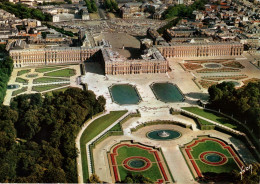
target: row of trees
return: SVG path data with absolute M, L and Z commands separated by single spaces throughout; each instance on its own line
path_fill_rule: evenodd
M 119 10 L 117 2 L 114 0 L 105 0 L 104 2 L 104 6 L 107 11 L 112 12 L 117 12 Z
M 93 115 L 104 110 L 106 100 L 101 96 L 96 99 L 95 94 L 91 91 L 83 91 L 77 88 L 71 88 L 63 92 L 59 92 L 55 93 L 51 96 L 42 97 L 41 94 L 21 95 L 15 98 L 9 107 L 0 105 L 0 182 L 25 183 L 75 183 L 77 182 L 77 172 L 76 163 L 77 151 L 75 145 L 75 139 L 80 128 L 85 121 Z
M 7 2 L 3 1 L 5 2 L 0 2 L 0 8 L 8 12 L 13 14 L 17 17 L 21 18 L 22 19 L 29 18 L 36 19 L 42 21 L 50 21 L 52 20 L 52 16 L 49 14 L 43 13 L 41 10 L 33 8 L 30 8 L 25 5 L 21 4 L 15 4 L 8 2 Z
M 209 101 L 210 103 L 209 107 L 219 110 L 228 114 L 233 115 L 239 119 L 243 122 L 252 130 L 253 130 L 255 135 L 259 138 L 260 124 L 260 82 L 254 83 L 247 83 L 249 84 L 239 89 L 235 89 L 233 83 L 224 82 L 219 84 L 211 86 L 208 90 L 210 97 Z
M 92 13 L 97 12 L 97 7 L 95 1 L 96 0 L 85 0 L 85 3 L 87 7 L 89 13 Z
M 188 6 L 184 5 L 185 4 L 180 4 L 172 6 L 171 6 L 165 11 L 163 16 L 165 20 L 166 19 L 169 19 L 177 17 L 180 18 L 185 17 L 189 18 L 193 18 L 194 17 L 192 13 L 193 13 L 194 10 L 204 10 L 205 7 L 204 6 L 209 2 L 206 0 L 196 0 L 194 3 Z
M 12 58 L 8 56 L 5 50 L 5 45 L 0 45 L 0 58 L 3 60 L 0 60 L 0 104 L 2 104 L 6 93 L 7 88 L 7 84 L 11 75 L 13 68 L 13 63 Z
M 54 26 L 47 23 L 44 24 L 49 28 L 53 28 L 52 29 L 56 30 L 56 31 L 68 36 L 73 37 L 75 34 L 73 32 L 64 30 L 64 28 L 59 28 Z M 46 33 L 43 33 L 42 36 L 46 38 Z

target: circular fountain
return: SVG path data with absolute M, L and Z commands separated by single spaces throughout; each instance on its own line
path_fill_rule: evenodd
M 181 133 L 177 131 L 168 129 L 164 129 L 162 130 L 154 130 L 147 133 L 146 135 L 149 139 L 158 140 L 169 140 L 176 139 L 180 137 L 181 137 Z
M 163 138 L 168 137 L 171 135 L 165 131 L 161 131 L 163 132 L 158 132 L 158 135 L 161 137 L 165 137 Z

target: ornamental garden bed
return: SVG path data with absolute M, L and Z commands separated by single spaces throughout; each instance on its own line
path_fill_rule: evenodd
M 153 147 L 148 146 L 137 143 L 133 143 L 129 141 L 125 141 L 113 146 L 108 154 L 109 163 L 111 171 L 113 174 L 113 182 L 121 181 L 124 180 L 128 173 L 135 174 L 141 174 L 146 177 L 150 178 L 153 182 L 157 182 L 162 183 L 168 182 L 172 183 L 173 181 L 165 161 L 162 155 L 160 150 Z
M 236 76 L 215 76 L 211 77 L 213 76 L 201 77 L 204 79 L 218 81 L 229 79 L 232 80 L 238 80 L 243 79 L 249 77 L 246 75 L 238 75 Z
M 219 139 L 215 138 L 207 137 L 200 137 L 197 139 L 195 139 L 191 142 L 185 145 L 181 149 L 183 155 L 195 178 L 202 178 L 204 173 L 210 172 L 217 173 L 229 173 L 235 170 L 240 170 L 244 165 L 243 161 L 239 158 L 238 154 L 234 151 L 233 147 L 227 144 L 223 141 Z
M 242 70 L 231 68 L 225 68 L 215 69 L 205 68 L 203 69 L 198 70 L 195 72 L 200 73 L 211 73 L 226 72 L 239 72 Z
M 183 64 L 186 69 L 190 70 L 194 70 L 202 68 L 203 67 L 199 64 L 187 63 L 185 63 Z
M 208 88 L 213 85 L 218 83 L 219 82 L 205 80 L 200 80 L 199 83 L 202 87 L 207 89 Z
M 186 62 L 193 63 L 201 64 L 206 63 L 221 63 L 229 61 L 227 60 L 186 60 Z
M 232 62 L 223 63 L 224 66 L 229 67 L 242 69 L 245 68 L 240 62 L 236 61 L 230 61 Z

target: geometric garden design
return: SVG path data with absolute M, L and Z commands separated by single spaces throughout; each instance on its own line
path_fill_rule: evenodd
M 230 172 L 235 169 L 240 170 L 244 165 L 244 164 L 239 157 L 234 151 L 232 147 L 221 140 L 216 138 L 204 137 L 200 137 L 183 146 L 181 150 L 185 158 L 187 163 L 195 178 L 199 177 L 203 177 L 203 173 L 208 172 L 213 172 L 217 173 L 226 172 Z
M 149 178 L 153 181 L 159 183 L 172 182 L 173 180 L 162 155 L 160 151 L 153 147 L 142 145 L 144 144 L 133 143 L 129 141 L 125 141 L 113 146 L 108 154 L 109 163 L 111 171 L 113 174 L 113 182 L 118 182 L 116 181 L 124 180 L 128 173 L 137 174 L 141 174 Z

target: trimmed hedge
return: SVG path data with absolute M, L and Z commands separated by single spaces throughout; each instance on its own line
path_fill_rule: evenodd
M 181 115 L 185 116 L 194 120 L 198 126 L 200 128 L 198 129 L 205 130 L 214 130 L 216 126 L 217 125 L 211 124 L 207 125 L 202 123 L 200 119 L 196 117 L 190 115 L 183 112 L 181 112 Z
M 167 124 L 178 125 L 182 127 L 192 129 L 192 126 L 191 125 L 187 125 L 183 123 L 175 121 L 165 120 L 159 120 L 155 121 L 152 121 L 144 123 L 139 125 L 135 128 L 133 128 L 132 127 L 131 132 L 135 132 L 140 129 L 147 126 L 162 124 Z

